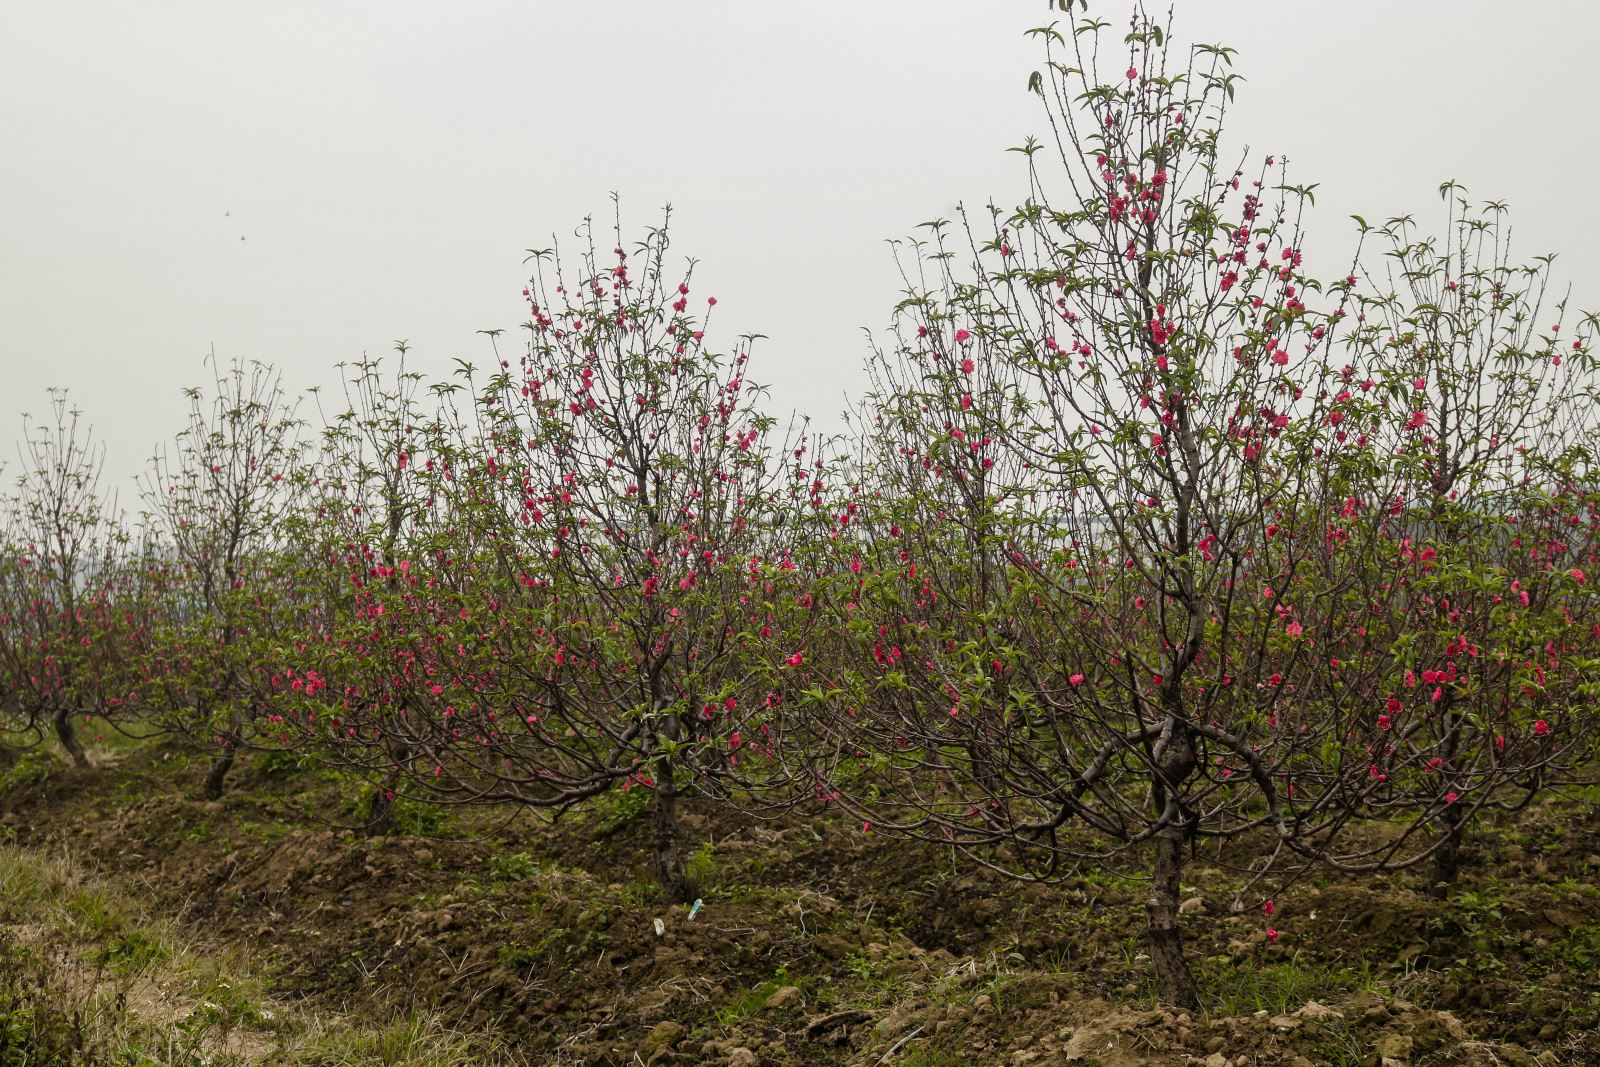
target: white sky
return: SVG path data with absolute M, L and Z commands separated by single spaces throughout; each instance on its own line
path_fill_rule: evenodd
M 610 209 L 608 191 L 622 193 L 625 220 L 640 228 L 673 203 L 675 250 L 701 259 L 696 295 L 720 298 L 710 341 L 762 331 L 753 378 L 772 384 L 774 409 L 808 411 L 828 423 L 861 380 L 862 328 L 883 325 L 899 293 L 886 242 L 964 201 L 1014 203 L 1022 159 L 1003 150 L 1047 129 L 1026 81 L 1042 54 L 1022 31 L 1050 19 L 1044 0 L 815 0 L 797 5 L 746 0 L 453 2 L 0 0 L 0 458 L 10 459 L 24 410 L 43 411 L 47 386 L 65 386 L 109 444 L 112 482 L 125 484 L 183 417 L 181 387 L 202 382 L 204 352 L 274 361 L 294 388 L 335 382 L 333 365 L 410 339 L 413 368 L 446 374 L 456 357 L 488 362 L 482 328 L 504 327 L 513 345 L 522 320 L 523 251 Z M 1600 218 L 1591 202 L 1596 159 L 1592 50 L 1600 34 L 1600 6 L 1591 2 L 1443 0 L 1177 0 L 1176 38 L 1232 44 L 1244 78 L 1228 128 L 1235 141 L 1291 158 L 1290 180 L 1320 183 L 1306 267 L 1325 278 L 1343 276 L 1356 211 L 1372 220 L 1411 211 L 1430 229 L 1444 222 L 1437 184 L 1455 176 L 1476 200 L 1507 199 L 1522 256 L 1554 251 L 1577 306 L 1600 307 Z M 1128 3 L 1094 3 L 1094 14 L 1122 24 Z

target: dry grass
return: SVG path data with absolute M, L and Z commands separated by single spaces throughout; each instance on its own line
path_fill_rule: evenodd
M 452 1067 L 463 1064 L 516 1064 L 504 1050 L 482 1048 L 429 1013 L 408 1013 L 382 1023 L 308 1012 L 279 1002 L 247 959 L 235 951 L 220 951 L 188 937 L 170 921 L 147 915 L 137 900 L 66 852 L 42 853 L 0 843 L 0 1067 L 64 1067 L 115 1062 L 142 1067 L 363 1067 Z

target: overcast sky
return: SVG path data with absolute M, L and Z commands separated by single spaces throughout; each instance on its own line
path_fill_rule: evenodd
M 482 329 L 522 323 L 523 254 L 622 196 L 625 220 L 640 228 L 674 205 L 674 250 L 700 258 L 698 293 L 720 299 L 713 337 L 763 332 L 752 377 L 772 384 L 774 406 L 831 417 L 861 380 L 862 327 L 881 327 L 898 294 L 886 241 L 964 202 L 1015 201 L 1021 158 L 1003 150 L 1046 128 L 1026 81 L 1042 54 L 1022 31 L 1049 19 L 1044 0 L 815 0 L 801 4 L 721 0 L 426 3 L 2 0 L 0 25 L 0 456 L 10 460 L 25 410 L 43 411 L 48 386 L 65 386 L 109 444 L 112 481 L 125 484 L 183 417 L 182 387 L 202 381 L 205 351 L 275 362 L 295 389 L 336 381 L 333 365 L 410 340 L 413 367 L 446 374 L 456 358 L 488 360 Z M 1315 275 L 1342 277 L 1356 212 L 1373 219 L 1410 211 L 1434 229 L 1444 221 L 1436 186 L 1451 176 L 1476 199 L 1507 199 L 1522 255 L 1554 251 L 1577 306 L 1600 307 L 1600 219 L 1592 202 L 1596 158 L 1592 52 L 1600 33 L 1600 9 L 1591 2 L 1439 0 L 1176 0 L 1175 36 L 1236 46 L 1243 84 L 1227 129 L 1234 141 L 1291 158 L 1291 179 L 1320 182 L 1306 266 Z M 1127 3 L 1095 3 L 1094 13 L 1121 22 Z

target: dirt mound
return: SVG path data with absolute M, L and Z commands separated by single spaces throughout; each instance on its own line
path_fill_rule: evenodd
M 555 823 L 416 809 L 407 833 L 373 841 L 355 835 L 360 790 L 323 772 L 258 761 L 220 804 L 195 802 L 199 771 L 182 752 L 150 745 L 115 766 L 37 774 L 0 796 L 0 819 L 19 840 L 37 847 L 66 842 L 205 937 L 247 948 L 270 965 L 278 991 L 357 1011 L 419 1006 L 492 1038 L 500 1034 L 536 1062 L 615 1064 L 1042 1064 L 1561 1063 L 1600 1062 L 1600 927 L 1595 927 L 1595 837 L 1585 809 L 1555 800 L 1483 834 L 1478 862 L 1452 902 L 1434 900 L 1408 879 L 1308 881 L 1279 898 L 1274 941 L 1257 913 L 1234 909 L 1235 882 L 1201 857 L 1185 907 L 1190 952 L 1207 999 L 1206 1014 L 1176 1013 L 1153 1005 L 1141 938 L 1142 886 L 1133 878 L 1092 871 L 1051 886 L 1003 884 L 936 847 L 910 847 L 812 818 L 769 824 L 693 807 L 688 821 L 705 902 L 696 916 L 662 904 L 647 872 L 643 826 L 624 805 Z

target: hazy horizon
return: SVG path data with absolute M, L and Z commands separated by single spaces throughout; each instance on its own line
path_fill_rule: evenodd
M 609 192 L 621 194 L 625 226 L 638 231 L 673 203 L 675 251 L 699 259 L 697 292 L 720 299 L 710 339 L 727 348 L 737 333 L 761 332 L 752 379 L 770 384 L 772 410 L 809 412 L 827 427 L 862 381 L 863 329 L 884 326 L 900 288 L 887 242 L 964 203 L 1016 201 L 1023 161 L 1004 150 L 1046 130 L 1038 99 L 1024 89 L 1043 52 L 1022 31 L 1061 16 L 1039 0 L 918 5 L 815 4 L 801 12 L 722 0 L 628 10 L 560 4 L 285 3 L 268 8 L 186 2 L 66 4 L 14 0 L 0 8 L 0 135 L 9 148 L 0 178 L 6 213 L 0 248 L 0 359 L 8 384 L 0 410 L 0 477 L 10 480 L 24 411 L 45 412 L 47 387 L 63 385 L 109 447 L 108 482 L 133 503 L 132 479 L 158 444 L 182 427 L 184 387 L 205 381 L 204 354 L 274 362 L 292 391 L 337 384 L 334 364 L 385 354 L 406 338 L 412 368 L 443 377 L 458 359 L 488 360 L 484 330 L 523 322 L 524 251 L 611 209 Z M 1600 222 L 1573 189 L 1594 164 L 1583 50 L 1600 21 L 1592 6 L 1553 1 L 1506 9 L 1486 2 L 1289 6 L 1256 0 L 1177 0 L 1175 37 L 1233 45 L 1244 80 L 1227 127 L 1232 143 L 1289 157 L 1291 180 L 1318 183 L 1305 264 L 1312 275 L 1342 277 L 1356 231 L 1348 216 L 1414 213 L 1424 233 L 1443 225 L 1438 183 L 1457 178 L 1474 201 L 1508 200 L 1519 259 L 1557 251 L 1556 277 L 1580 308 L 1600 306 Z M 1129 5 L 1094 3 L 1095 16 L 1121 21 Z

